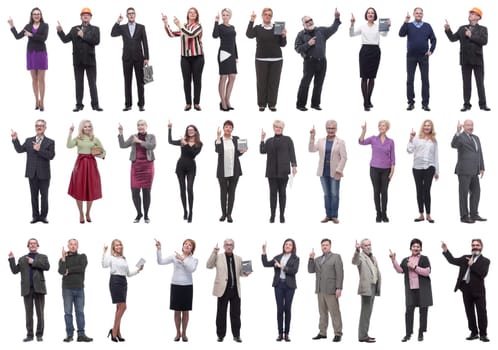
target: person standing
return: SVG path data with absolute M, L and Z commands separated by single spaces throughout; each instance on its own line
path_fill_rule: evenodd
M 481 145 L 479 137 L 473 134 L 474 125 L 472 120 L 464 120 L 463 126 L 459 121 L 457 125 L 457 131 L 451 142 L 451 147 L 457 149 L 458 156 L 455 171 L 458 177 L 459 185 L 459 195 L 460 221 L 464 223 L 473 223 L 476 221 L 484 221 L 488 220 L 479 215 L 478 209 L 480 197 L 480 183 L 479 178 L 482 178 L 485 170 Z
M 35 110 L 44 111 L 45 81 L 45 74 L 48 67 L 48 59 L 46 46 L 45 42 L 48 36 L 49 29 L 49 25 L 44 22 L 43 16 L 41 11 L 37 6 L 31 10 L 29 23 L 24 28 L 22 32 L 18 33 L 14 25 L 12 18 L 9 17 L 8 22 L 10 26 L 10 29 L 16 39 L 28 38 L 27 51 L 26 56 L 27 62 L 26 67 L 30 72 L 32 80 L 32 87 L 35 98 Z
M 315 138 L 316 132 L 314 127 L 310 130 L 309 152 L 319 152 L 319 159 L 317 172 L 317 176 L 319 176 L 324 194 L 324 201 L 325 203 L 326 217 L 320 222 L 325 223 L 331 221 L 336 224 L 339 223 L 338 216 L 340 180 L 343 176 L 344 169 L 347 159 L 347 154 L 344 140 L 336 138 L 337 124 L 336 120 L 328 120 L 325 124 L 327 137 L 319 139 L 315 144 Z
M 463 301 L 468 322 L 468 327 L 471 333 L 465 340 L 472 340 L 479 339 L 484 342 L 490 342 L 487 333 L 487 321 L 485 279 L 489 271 L 490 260 L 482 255 L 483 244 L 481 239 L 472 239 L 471 246 L 471 254 L 465 255 L 455 259 L 447 247 L 446 243 L 442 242 L 443 254 L 449 263 L 453 265 L 459 266 L 459 272 L 454 290 L 455 292 L 459 289 L 462 291 Z M 476 319 L 476 312 L 477 314 L 477 322 Z
M 460 41 L 460 62 L 462 74 L 463 86 L 463 92 L 464 104 L 461 110 L 463 112 L 470 110 L 472 106 L 470 102 L 472 83 L 472 72 L 474 72 L 478 93 L 480 110 L 488 111 L 492 110 L 487 106 L 484 83 L 484 71 L 483 48 L 488 42 L 488 32 L 486 27 L 482 26 L 478 23 L 482 16 L 482 11 L 478 8 L 474 7 L 469 12 L 469 24 L 460 26 L 457 31 L 453 33 L 447 20 L 444 27 L 446 35 L 451 42 Z
M 31 223 L 33 224 L 40 221 L 44 223 L 48 223 L 47 217 L 48 211 L 48 194 L 51 174 L 50 169 L 50 162 L 55 156 L 55 142 L 51 139 L 45 136 L 46 124 L 45 120 L 40 119 L 35 122 L 36 136 L 25 139 L 27 140 L 21 145 L 16 131 L 12 131 L 11 136 L 15 150 L 19 153 L 27 152 L 25 176 L 29 181 L 31 195 L 32 217 Z M 41 202 L 41 211 L 38 207 Z
M 75 239 L 68 240 L 68 252 L 62 247 L 62 256 L 59 262 L 58 271 L 62 276 L 62 290 L 64 310 L 64 317 L 66 328 L 66 338 L 62 341 L 67 342 L 73 341 L 74 328 L 73 321 L 73 306 L 74 304 L 77 328 L 77 342 L 91 342 L 94 340 L 85 334 L 85 319 L 84 312 L 85 298 L 84 289 L 85 271 L 88 263 L 86 255 L 78 253 L 79 242 Z
M 226 238 L 223 245 L 224 253 L 219 253 L 219 248 L 217 243 L 207 262 L 206 267 L 210 269 L 216 268 L 216 275 L 213 290 L 213 295 L 217 297 L 217 308 L 216 323 L 217 341 L 222 342 L 226 334 L 227 322 L 226 318 L 228 306 L 230 303 L 230 317 L 231 329 L 234 341 L 240 343 L 242 342 L 240 335 L 241 322 L 240 318 L 241 310 L 241 291 L 240 276 L 248 276 L 249 272 L 242 271 L 242 258 L 233 253 L 234 247 L 234 241 Z
M 135 22 L 136 15 L 134 7 L 127 8 L 127 15 L 128 23 L 121 25 L 123 18 L 122 14 L 119 16 L 111 31 L 111 36 L 116 37 L 121 36 L 123 41 L 123 52 L 122 57 L 125 88 L 125 107 L 122 111 L 129 111 L 132 107 L 132 77 L 133 69 L 135 72 L 139 111 L 145 111 L 144 106 L 144 66 L 148 64 L 149 58 L 149 54 L 147 38 L 145 26 Z
M 342 293 L 344 274 L 342 259 L 340 255 L 331 252 L 331 240 L 327 238 L 321 240 L 322 255 L 315 258 L 315 253 L 313 249 L 309 256 L 308 267 L 308 273 L 315 273 L 316 278 L 315 287 L 315 292 L 317 295 L 319 315 L 319 333 L 311 339 L 316 340 L 327 338 L 328 319 L 330 314 L 334 331 L 334 335 L 333 342 L 340 342 L 343 334 L 342 329 L 342 321 L 339 303 L 339 299 Z
M 27 335 L 22 342 L 28 342 L 33 340 L 35 335 L 38 342 L 43 341 L 44 325 L 44 318 L 45 296 L 47 292 L 45 281 L 44 272 L 49 270 L 50 266 L 47 256 L 38 252 L 39 245 L 37 239 L 31 237 L 27 244 L 28 250 L 27 254 L 19 258 L 16 265 L 14 255 L 11 250 L 8 256 L 8 260 L 12 274 L 21 274 L 21 294 L 24 300 Z M 37 322 L 36 333 L 34 333 L 33 310 L 33 304 L 36 310 Z
M 92 13 L 89 8 L 83 8 L 80 14 L 81 21 L 81 25 L 77 25 L 71 28 L 70 32 L 66 35 L 59 21 L 56 29 L 59 37 L 63 43 L 67 43 L 72 42 L 73 48 L 73 61 L 75 82 L 76 94 L 76 105 L 72 112 L 78 112 L 84 109 L 83 101 L 84 87 L 84 75 L 86 71 L 91 98 L 91 105 L 93 110 L 98 111 L 103 111 L 99 104 L 96 82 L 97 77 L 95 48 L 100 42 L 100 32 L 99 27 L 91 25 Z
M 304 16 L 301 18 L 304 29 L 298 33 L 295 41 L 294 48 L 303 57 L 303 76 L 300 83 L 297 96 L 296 108 L 301 111 L 307 111 L 306 106 L 309 88 L 312 79 L 314 79 L 314 84 L 311 102 L 311 108 L 321 111 L 321 94 L 327 68 L 326 49 L 326 41 L 337 31 L 340 24 L 340 14 L 336 8 L 334 13 L 335 19 L 332 25 L 328 27 L 316 27 L 312 18 L 308 16 Z
M 423 8 L 417 7 L 413 10 L 414 21 L 410 22 L 410 15 L 407 13 L 405 20 L 399 31 L 399 37 L 407 37 L 407 51 L 406 60 L 407 78 L 406 89 L 408 105 L 407 110 L 410 111 L 414 109 L 414 99 L 415 95 L 414 90 L 414 78 L 417 64 L 419 68 L 422 84 L 422 109 L 425 111 L 430 111 L 429 104 L 429 58 L 434 52 L 436 45 L 436 37 L 430 24 L 422 21 L 423 15 Z M 430 42 L 430 47 L 427 43 Z
M 372 251 L 371 240 L 364 238 L 360 243 L 356 242 L 355 247 L 355 252 L 352 259 L 352 264 L 358 266 L 359 278 L 358 294 L 361 296 L 361 308 L 359 321 L 358 334 L 359 342 L 373 343 L 376 342 L 375 338 L 369 336 L 368 333 L 370 324 L 370 320 L 374 302 L 376 296 L 380 296 L 381 284 L 381 275 L 378 264 L 377 259 L 373 256 Z

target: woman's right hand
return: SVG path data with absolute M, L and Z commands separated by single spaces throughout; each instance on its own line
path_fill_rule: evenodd
M 354 26 L 355 20 L 355 18 L 353 14 L 351 14 L 351 20 L 350 18 L 351 26 Z
M 12 29 L 13 26 L 14 28 L 14 24 L 12 19 L 9 15 L 8 23 Z
M 105 244 L 104 243 L 103 251 L 104 255 L 107 251 L 108 249 L 108 246 Z
M 167 16 L 162 13 L 161 12 L 162 18 L 162 22 L 163 20 L 164 25 L 168 25 L 168 20 Z
M 121 136 L 123 133 L 123 128 L 121 124 L 119 123 L 118 122 L 119 127 L 118 125 L 118 131 Z
M 171 124 L 170 120 L 168 120 L 168 124 L 167 125 L 170 130 L 172 127 L 172 122 Z
M 158 250 L 162 249 L 161 248 L 161 244 L 160 241 L 156 240 L 155 241 L 155 245 Z
M 412 129 L 410 133 L 410 140 L 412 140 L 416 135 L 416 133 L 412 127 Z
M 220 17 L 219 12 L 215 17 L 215 22 L 219 22 Z
M 265 242 L 262 246 L 262 254 L 265 255 L 266 255 L 266 251 L 267 243 L 265 240 Z
M 222 132 L 220 127 L 218 127 L 217 132 L 217 139 L 220 139 Z
M 366 121 L 361 125 L 362 131 L 362 132 L 366 132 L 367 125 Z
M 74 128 L 75 128 L 73 123 L 69 129 L 69 133 L 72 134 L 74 132 Z

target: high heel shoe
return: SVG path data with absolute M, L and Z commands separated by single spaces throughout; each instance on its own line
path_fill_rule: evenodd
M 85 222 L 84 217 L 81 213 L 80 218 L 80 222 L 79 220 L 80 224 L 84 224 Z
M 110 329 L 107 335 L 108 339 L 110 336 L 111 340 L 111 341 L 116 342 L 118 342 L 118 338 L 117 337 L 113 337 L 112 334 L 112 329 Z
M 86 220 L 89 224 L 90 223 L 92 222 L 91 218 L 89 214 L 86 214 Z
M 123 338 L 119 335 L 116 336 L 116 337 L 119 342 L 125 342 L 125 339 Z
M 228 106 L 227 108 L 224 108 L 222 102 L 220 102 L 219 105 L 220 110 L 223 111 L 229 111 L 229 110 Z
M 133 222 L 135 223 L 139 223 L 143 215 L 142 214 L 138 214 L 134 220 Z

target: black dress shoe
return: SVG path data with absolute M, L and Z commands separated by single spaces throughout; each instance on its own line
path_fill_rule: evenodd
M 332 341 L 335 342 L 340 342 L 342 338 L 342 336 L 336 335 L 335 335 Z
M 488 106 L 484 105 L 485 106 L 480 106 L 480 109 L 484 111 L 491 111 L 491 110 Z
M 364 106 L 364 111 L 370 111 L 370 107 L 367 105 Z
M 297 109 L 301 111 L 307 111 L 308 109 L 306 107 L 302 106 L 296 106 Z
M 474 333 L 471 333 L 467 338 L 466 336 L 466 340 L 474 340 L 479 339 L 479 338 L 478 334 Z
M 77 338 L 77 342 L 92 342 L 93 340 L 93 338 L 91 338 L 85 335 L 79 335 Z
M 83 105 L 79 106 L 77 105 L 73 110 L 73 112 L 78 112 L 82 110 L 83 110 L 84 106 Z
M 139 106 L 139 111 L 141 112 L 145 111 L 145 110 L 144 106 Z
M 41 223 L 48 224 L 49 223 L 47 219 L 45 218 L 39 218 L 38 221 L 43 222 Z
M 94 106 L 91 108 L 95 111 L 96 111 L 100 112 L 104 110 L 99 106 Z
M 42 342 L 43 341 L 43 337 L 41 336 L 36 336 L 36 341 L 38 342 Z
M 467 216 L 465 217 L 463 217 L 459 220 L 463 223 L 467 223 L 471 224 L 476 223 L 474 222 L 476 221 L 471 218 Z
M 323 109 L 319 106 L 313 106 L 313 105 L 310 107 L 316 110 L 320 111 Z
M 325 335 L 323 335 L 319 333 L 320 334 L 318 334 L 314 337 L 311 339 L 316 340 L 325 339 L 328 337 Z
M 490 341 L 488 337 L 486 336 L 481 336 L 479 337 L 480 341 L 484 342 L 488 342 Z
M 378 223 L 382 222 L 382 216 L 381 215 L 377 215 L 376 218 L 376 223 Z
M 270 223 L 274 223 L 275 221 L 275 215 L 271 215 L 269 221 Z
M 32 336 L 28 336 L 22 340 L 24 341 L 22 342 L 28 342 L 33 341 L 33 337 Z
M 187 105 L 184 107 L 184 111 L 188 111 L 191 110 L 192 106 L 191 105 Z
M 382 217 L 382 221 L 386 223 L 390 222 L 389 221 L 389 217 L 388 219 L 387 214 L 383 214 Z
M 285 219 L 284 215 L 280 215 L 280 223 L 285 223 Z
M 415 108 L 413 103 L 410 103 L 406 109 L 408 111 L 410 111 L 414 109 Z
M 34 224 L 38 222 L 39 220 L 39 218 L 32 218 L 32 221 L 31 219 L 30 224 Z
M 222 337 L 218 337 L 217 340 L 219 342 L 223 342 L 224 338 Z
M 194 104 L 194 109 L 197 111 L 201 111 L 201 109 L 200 105 L 196 104 L 195 106 Z
M 229 223 L 233 223 L 233 220 L 230 214 L 229 216 L 228 214 L 227 219 L 228 224 Z
M 424 111 L 430 111 L 430 109 L 428 105 L 423 105 L 422 108 Z
M 461 109 L 460 111 L 463 112 L 467 111 L 471 109 L 471 106 L 468 106 L 464 105 Z
M 289 334 L 285 334 L 284 337 L 284 341 L 286 342 L 290 342 L 291 340 L 288 335 Z
M 269 107 L 269 110 L 273 112 L 276 112 L 277 110 L 277 109 L 274 105 L 273 107 Z
M 134 220 L 133 222 L 135 223 L 139 223 L 143 215 L 142 214 L 138 214 Z
M 262 106 L 260 106 L 259 109 L 260 112 L 264 112 L 266 107 Z
M 241 343 L 242 341 L 243 340 L 239 337 L 241 336 L 236 336 L 232 339 L 236 342 Z
M 421 331 L 418 335 L 417 341 L 418 340 L 419 341 L 423 341 L 424 339 L 423 333 Z
M 124 107 L 122 111 L 129 111 L 133 108 L 130 106 L 126 106 L 125 109 Z
M 73 336 L 68 336 L 62 340 L 64 341 L 62 342 L 66 342 L 68 343 L 73 341 Z
M 276 339 L 276 341 L 280 342 L 281 341 L 283 340 L 283 335 L 281 334 L 280 333 Z
M 223 214 L 219 219 L 220 223 L 221 222 L 225 221 L 226 217 L 227 216 Z
M 146 216 L 144 219 L 144 221 L 147 225 L 148 224 L 150 223 L 150 218 Z
M 475 221 L 481 221 L 483 222 L 488 220 L 485 218 L 483 218 L 478 215 L 473 215 L 475 216 L 471 216 L 470 218 Z
M 410 340 L 411 336 L 409 335 L 405 335 L 407 336 L 403 337 L 401 341 L 404 342 L 408 342 L 406 341 Z
M 435 220 L 431 218 L 432 219 L 427 219 L 428 222 L 432 224 L 435 223 Z

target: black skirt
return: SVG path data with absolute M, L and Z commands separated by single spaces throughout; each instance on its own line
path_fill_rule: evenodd
M 193 290 L 193 285 L 179 285 L 171 284 L 170 293 L 170 309 L 177 311 L 188 311 L 192 310 Z
M 360 77 L 363 78 L 373 79 L 376 78 L 377 73 L 379 66 L 381 54 L 380 47 L 377 45 L 362 45 L 359 55 Z
M 110 275 L 109 287 L 113 304 L 122 303 L 126 303 L 127 291 L 127 280 L 125 276 L 117 275 Z

